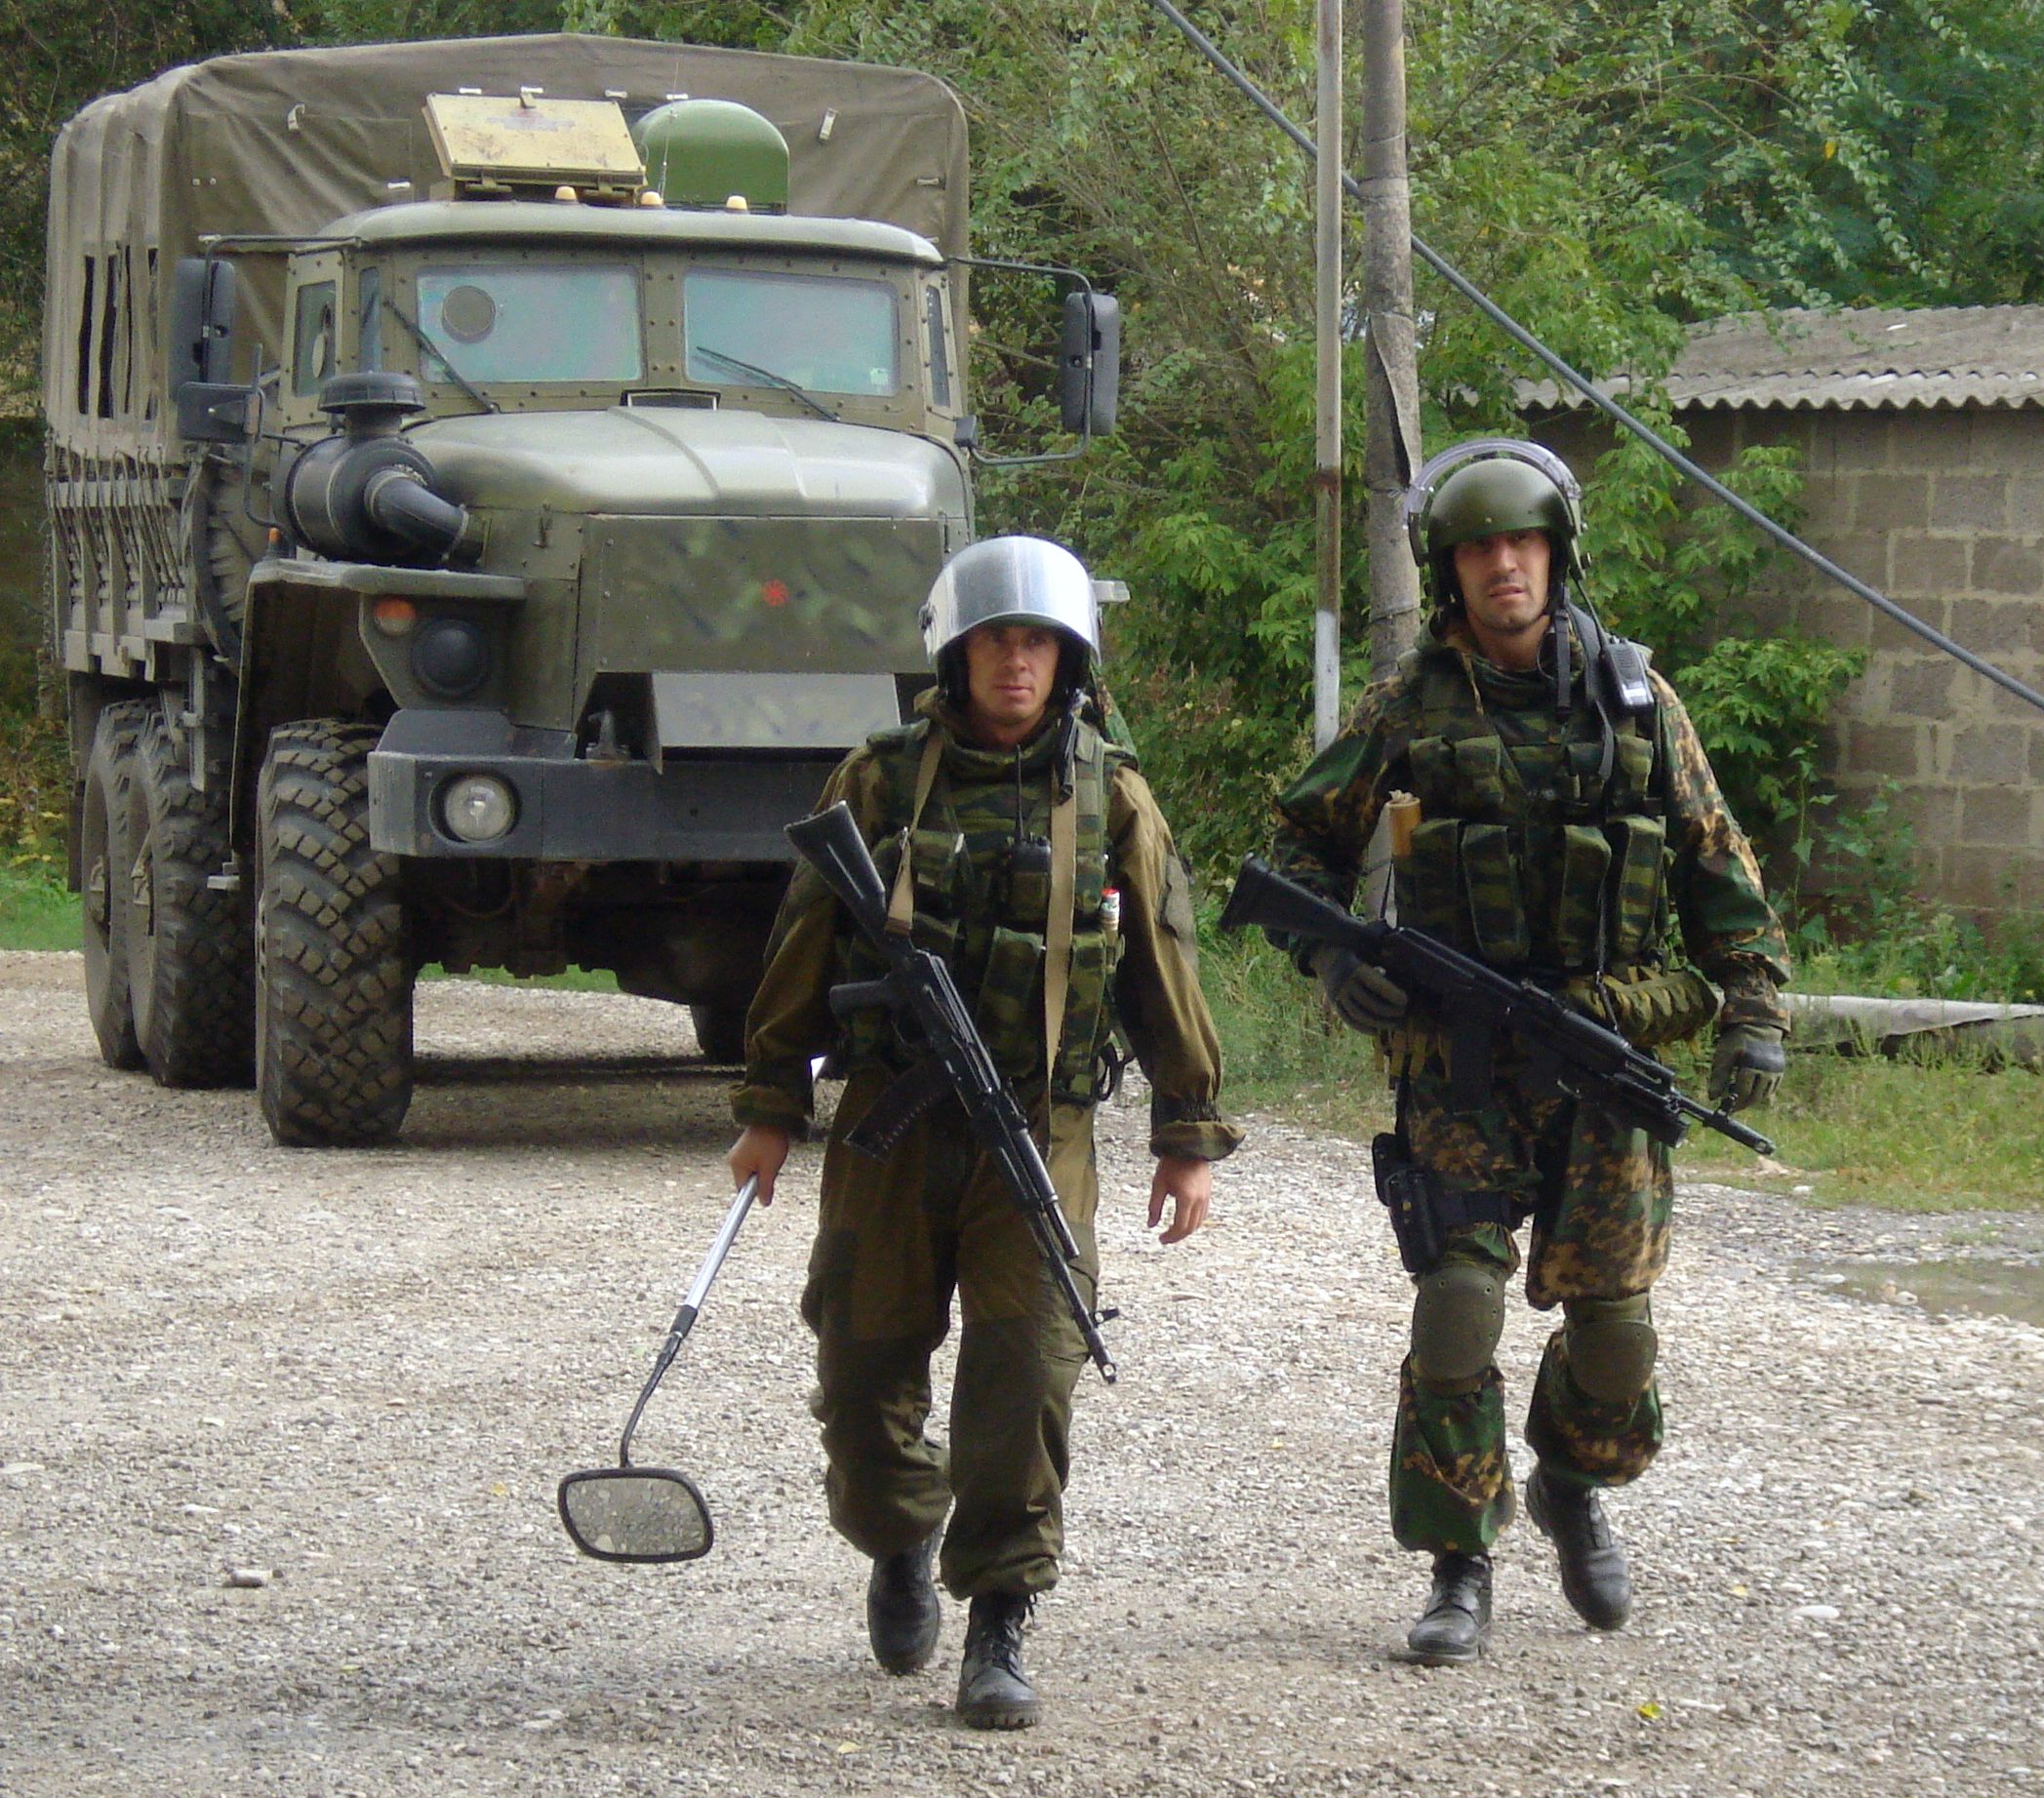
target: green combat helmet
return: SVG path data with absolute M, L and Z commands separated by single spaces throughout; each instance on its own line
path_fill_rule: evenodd
M 1497 534 L 1533 529 L 1546 534 L 1553 551 L 1555 577 L 1565 582 L 1583 575 L 1581 488 L 1566 464 L 1549 451 L 1525 441 L 1492 438 L 1458 445 L 1428 459 L 1405 496 L 1404 512 L 1410 546 L 1432 604 L 1446 607 L 1460 599 L 1451 556 L 1456 545 Z

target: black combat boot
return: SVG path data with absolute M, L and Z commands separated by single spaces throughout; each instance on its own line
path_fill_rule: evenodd
M 1433 1566 L 1433 1582 L 1426 1608 L 1408 1632 L 1407 1645 L 1413 1658 L 1430 1666 L 1474 1663 L 1489 1642 L 1492 1609 L 1492 1565 L 1488 1555 L 1448 1551 L 1436 1555 Z
M 940 1536 L 935 1530 L 921 1543 L 894 1554 L 874 1557 L 867 1592 L 866 1613 L 869 1642 L 876 1660 L 889 1674 L 903 1675 L 919 1671 L 931 1660 L 940 1635 L 941 1609 L 930 1569 Z
M 972 1598 L 956 1705 L 962 1721 L 972 1728 L 1012 1730 L 1030 1727 L 1039 1720 L 1041 1704 L 1022 1666 L 1022 1634 L 1032 1604 L 1028 1598 L 997 1593 Z
M 1630 1612 L 1632 1591 L 1624 1549 L 1612 1533 L 1595 1490 L 1551 1480 L 1539 1465 L 1525 1486 L 1528 1514 L 1538 1529 L 1552 1540 L 1557 1551 L 1563 1593 L 1577 1614 L 1594 1628 L 1614 1630 L 1623 1625 Z

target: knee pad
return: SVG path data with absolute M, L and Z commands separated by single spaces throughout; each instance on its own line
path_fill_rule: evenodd
M 1659 1340 L 1651 1322 L 1649 1298 L 1645 1293 L 1619 1299 L 1565 1299 L 1563 1332 L 1568 1367 L 1577 1386 L 1591 1400 L 1608 1403 L 1631 1403 L 1651 1386 Z
M 1504 1279 L 1499 1272 L 1464 1261 L 1450 1261 L 1417 1279 L 1411 1338 L 1413 1372 L 1418 1382 L 1438 1396 L 1453 1396 L 1476 1390 L 1491 1363 L 1504 1324 Z

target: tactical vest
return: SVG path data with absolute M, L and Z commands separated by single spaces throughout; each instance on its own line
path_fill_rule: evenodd
M 867 739 L 882 778 L 889 833 L 874 849 L 875 863 L 892 894 L 905 852 L 911 876 L 913 942 L 944 959 L 1000 1072 L 1022 1087 L 1041 1086 L 1047 1070 L 1045 986 L 1051 936 L 1053 804 L 1064 779 L 1062 726 L 1020 750 L 982 749 L 945 736 L 928 798 L 916 816 L 916 789 L 932 724 L 921 720 Z M 1053 1096 L 1061 1102 L 1093 1104 L 1102 1091 L 1101 1060 L 1111 1028 L 1110 998 L 1122 945 L 1106 829 L 1106 799 L 1114 769 L 1132 758 L 1082 719 L 1070 724 L 1069 782 L 1075 816 L 1069 973 L 1058 1051 L 1049 1074 Z M 847 1068 L 875 1063 L 902 1069 L 913 1058 L 885 1010 L 856 1012 L 847 1022 L 842 1049 Z M 885 972 L 877 951 L 856 934 L 839 942 L 844 979 L 869 979 Z
M 1513 708 L 1511 739 L 1501 729 L 1457 657 L 1423 652 L 1402 661 L 1401 671 L 1418 681 L 1420 720 L 1407 755 L 1422 819 L 1395 872 L 1399 916 L 1497 968 L 1560 983 L 1571 977 L 1624 974 L 1643 959 L 1657 959 L 1667 929 L 1664 805 L 1653 724 L 1623 713 L 1607 728 L 1592 706 L 1577 705 L 1563 718 L 1547 707 Z

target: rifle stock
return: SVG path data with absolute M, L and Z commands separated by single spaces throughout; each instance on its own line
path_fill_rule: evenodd
M 825 811 L 786 826 L 786 833 L 796 851 L 812 865 L 863 931 L 871 934 L 884 929 L 888 902 L 885 888 L 848 806 L 842 800 Z

